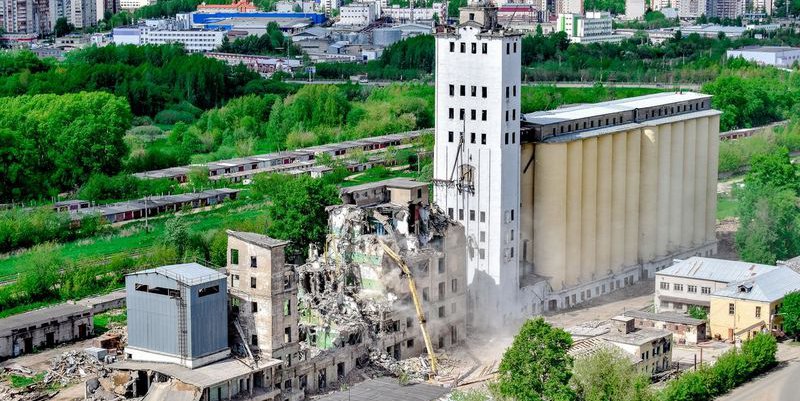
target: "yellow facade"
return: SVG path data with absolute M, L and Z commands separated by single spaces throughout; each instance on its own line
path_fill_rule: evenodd
M 715 242 L 716 186 L 719 117 L 707 116 L 660 123 L 656 120 L 652 123 L 594 136 L 573 137 L 566 141 L 527 144 L 523 146 L 521 196 L 521 238 L 524 244 L 531 244 L 535 274 L 549 278 L 553 291 L 559 291 L 604 278 L 629 268 Z
M 769 330 L 774 328 L 782 331 L 782 323 L 775 313 L 783 299 L 772 302 L 745 300 L 732 298 L 712 296 L 710 300 L 709 324 L 711 338 L 723 340 L 746 340 L 765 329 Z

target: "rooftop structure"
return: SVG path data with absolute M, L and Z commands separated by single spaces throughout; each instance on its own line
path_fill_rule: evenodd
M 660 276 L 667 276 L 691 278 L 725 283 L 729 283 L 753 278 L 763 273 L 770 271 L 775 270 L 775 266 L 738 261 L 725 260 L 701 257 L 692 257 L 687 259 L 677 261 L 671 266 L 658 272 Z
M 687 315 L 674 313 L 653 313 L 635 310 L 624 312 L 624 316 L 629 317 L 634 319 L 634 327 L 642 329 L 645 328 L 652 328 L 670 331 L 673 335 L 675 342 L 679 344 L 687 344 L 691 345 L 706 340 L 707 336 L 707 323 L 705 320 L 695 319 Z
M 787 293 L 800 290 L 800 274 L 787 267 L 780 266 L 763 273 L 744 280 L 732 283 L 728 287 L 711 293 L 712 297 L 721 297 L 745 300 L 767 302 L 773 302 L 782 299 Z

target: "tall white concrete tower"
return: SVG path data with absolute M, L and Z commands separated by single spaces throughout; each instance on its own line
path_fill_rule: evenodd
M 517 303 L 520 265 L 519 228 L 520 188 L 520 157 L 521 35 L 505 30 L 497 24 L 497 11 L 494 6 L 472 3 L 469 7 L 461 8 L 458 27 L 436 35 L 435 108 L 435 166 L 434 170 L 435 202 L 446 212 L 465 226 L 468 248 L 467 257 L 469 293 L 469 306 L 475 317 L 473 324 L 501 324 L 514 317 L 512 311 L 522 309 Z

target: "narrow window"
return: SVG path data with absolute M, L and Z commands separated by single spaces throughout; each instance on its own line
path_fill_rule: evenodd
M 510 43 L 507 43 L 506 49 L 506 53 L 509 54 L 510 54 Z
M 505 89 L 505 97 L 508 98 L 510 97 L 510 87 L 507 86 Z
M 449 117 L 450 119 L 454 119 L 454 108 L 449 108 Z
M 735 307 L 733 303 L 729 303 L 729 315 L 734 315 L 735 313 Z
M 251 288 L 254 289 L 258 286 L 256 284 L 257 282 L 255 277 L 251 277 L 250 284 Z
M 487 121 L 487 110 L 482 110 L 481 116 L 481 120 L 483 121 Z
M 477 143 L 476 142 L 476 135 L 473 131 L 471 134 L 470 132 L 470 142 L 473 144 Z
M 464 42 L 460 43 L 460 52 L 462 53 L 466 53 L 466 43 L 462 43 Z
M 488 47 L 486 43 L 483 43 L 482 46 L 482 52 L 483 54 L 487 54 L 488 52 Z
M 471 95 L 472 97 L 476 97 L 477 95 L 477 86 L 471 86 Z
M 454 133 L 451 131 L 449 131 L 448 134 L 448 142 L 452 143 L 454 139 Z
M 251 302 L 251 309 L 252 313 L 257 313 L 258 311 L 258 303 L 256 302 Z
M 486 135 L 487 134 L 483 133 L 481 135 L 481 143 L 482 145 L 486 145 Z
M 513 52 L 516 53 L 517 51 L 517 44 L 515 41 L 513 44 Z
M 509 144 L 509 135 L 507 131 L 505 134 L 505 143 L 506 145 Z
M 449 42 L 450 46 L 450 52 L 454 52 L 455 50 L 455 42 L 451 42 L 453 41 Z
M 459 119 L 462 120 L 466 119 L 465 118 L 465 109 L 461 108 L 463 109 L 460 109 Z
M 472 109 L 471 112 L 471 120 L 476 120 L 477 118 L 477 111 L 474 109 Z
M 477 43 L 471 43 L 471 50 L 472 54 L 476 54 L 477 52 Z
M 466 86 L 464 85 L 460 85 L 460 96 L 465 96 L 466 92 Z
M 488 87 L 484 86 L 482 88 L 482 98 L 487 98 L 487 88 Z
M 469 213 L 469 220 L 471 221 L 475 221 L 475 210 L 470 210 Z
M 251 256 L 250 259 L 250 267 L 252 268 L 256 268 L 257 266 L 257 258 L 255 256 Z
M 230 256 L 230 264 L 234 265 L 238 265 L 239 261 L 239 253 L 238 249 L 231 249 Z
M 454 96 L 455 94 L 455 85 L 451 84 L 449 86 L 449 92 L 450 96 Z

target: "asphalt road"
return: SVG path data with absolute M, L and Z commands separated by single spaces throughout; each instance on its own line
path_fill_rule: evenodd
M 725 396 L 717 398 L 716 401 L 795 401 L 800 400 L 800 345 L 779 344 L 778 358 L 781 362 L 780 366 L 776 367 L 773 371 L 755 380 L 735 389 Z

